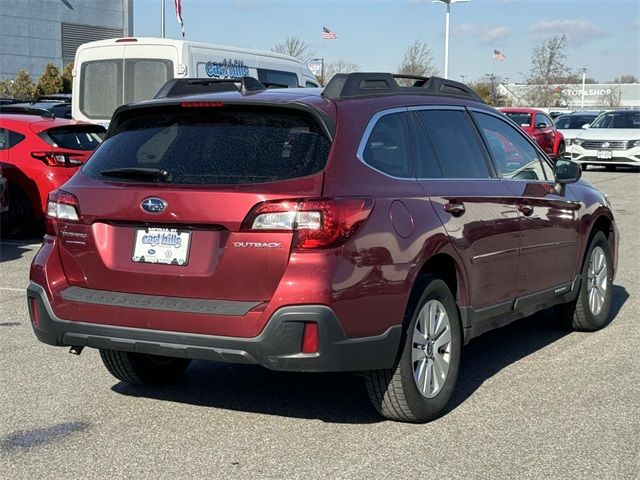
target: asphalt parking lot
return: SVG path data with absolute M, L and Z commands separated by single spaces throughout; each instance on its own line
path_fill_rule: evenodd
M 35 339 L 28 320 L 25 297 L 29 264 L 38 248 L 37 241 L 0 243 L 0 477 L 10 479 L 63 478 L 307 478 L 638 478 L 640 467 L 640 332 L 639 311 L 640 229 L 637 206 L 640 199 L 640 172 L 591 169 L 584 176 L 610 195 L 621 233 L 620 265 L 615 283 L 612 325 L 597 333 L 570 333 L 559 327 L 553 314 L 547 311 L 471 341 L 464 351 L 458 387 L 447 415 L 427 425 L 412 425 L 383 421 L 370 406 L 361 376 L 348 374 L 296 374 L 272 372 L 256 367 L 194 362 L 180 384 L 158 390 L 123 385 L 108 374 L 95 350 L 86 349 L 80 357 L 69 355 L 66 349 L 45 346 Z

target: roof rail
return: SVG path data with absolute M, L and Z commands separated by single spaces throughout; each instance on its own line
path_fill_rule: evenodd
M 266 88 L 261 82 L 252 77 L 242 77 L 238 79 L 208 79 L 198 78 L 172 79 L 166 82 L 157 93 L 154 98 L 163 98 L 211 93 L 237 91 L 244 95 L 255 93 L 265 90 Z
M 337 74 L 329 81 L 322 94 L 325 98 L 336 99 L 343 99 L 400 94 L 427 95 L 436 95 L 460 97 L 483 102 L 473 89 L 462 83 L 438 77 L 427 77 L 411 75 L 370 72 L 359 72 L 346 74 Z M 409 81 L 409 86 L 400 85 L 397 80 Z

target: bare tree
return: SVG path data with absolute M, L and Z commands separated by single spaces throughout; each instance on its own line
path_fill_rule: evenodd
M 571 75 L 566 64 L 566 56 L 565 52 L 566 40 L 566 35 L 557 35 L 544 41 L 533 49 L 531 60 L 531 68 L 526 81 L 529 85 L 528 100 L 532 105 L 542 107 L 560 106 L 563 102 L 562 89 L 557 87 L 558 84 L 564 85 L 566 79 Z
M 284 54 L 295 57 L 307 64 L 314 56 L 316 52 L 305 42 L 296 36 L 286 37 L 284 42 L 275 44 L 271 49 L 274 52 Z
M 639 83 L 639 81 L 637 77 L 636 77 L 632 74 L 624 74 L 624 75 L 614 78 L 613 82 L 611 83 L 620 84 Z
M 398 68 L 398 73 L 406 75 L 427 76 L 437 75 L 438 72 L 433 63 L 433 54 L 425 42 L 417 39 L 414 43 L 407 47 L 402 62 Z
M 324 85 L 329 82 L 333 76 L 339 73 L 350 73 L 355 72 L 361 69 L 360 65 L 356 63 L 352 62 L 348 62 L 343 60 L 337 60 L 335 61 L 326 63 L 324 67 Z
M 598 107 L 603 108 L 612 108 L 621 106 L 622 94 L 622 90 L 619 85 L 614 85 L 605 95 L 601 96 L 598 102 Z

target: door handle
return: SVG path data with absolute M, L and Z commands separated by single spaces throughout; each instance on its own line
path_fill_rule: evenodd
M 532 215 L 534 211 L 534 210 L 533 206 L 526 204 L 519 204 L 518 209 L 523 215 L 528 216 Z
M 459 217 L 463 215 L 464 214 L 466 210 L 464 205 L 463 203 L 451 202 L 450 202 L 443 205 L 443 209 L 448 213 L 455 217 Z

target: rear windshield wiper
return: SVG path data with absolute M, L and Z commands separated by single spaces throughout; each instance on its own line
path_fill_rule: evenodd
M 163 169 L 155 168 L 131 167 L 125 167 L 121 168 L 109 169 L 99 172 L 103 176 L 117 178 L 137 180 L 147 180 L 159 182 L 171 182 L 173 175 L 169 172 Z

